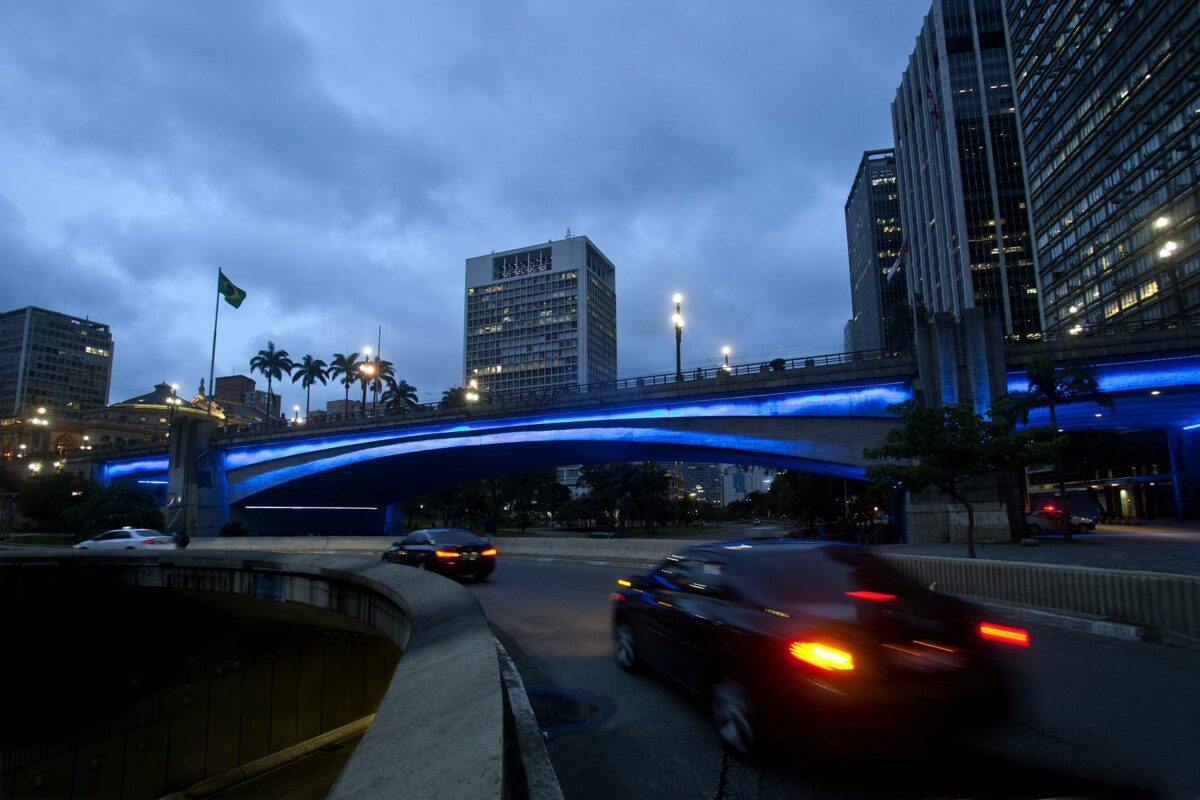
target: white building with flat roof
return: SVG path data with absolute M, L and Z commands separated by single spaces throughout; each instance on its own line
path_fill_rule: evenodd
M 616 380 L 617 373 L 615 267 L 585 235 L 466 259 L 464 385 L 475 379 L 481 392 L 523 394 L 570 386 Z

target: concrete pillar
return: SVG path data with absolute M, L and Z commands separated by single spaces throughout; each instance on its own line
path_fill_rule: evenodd
M 171 431 L 168 450 L 168 481 L 167 494 L 168 504 L 165 510 L 167 527 L 176 532 L 187 532 L 189 536 L 204 535 L 215 535 L 216 531 L 200 530 L 197 526 L 198 511 L 203 500 L 212 501 L 202 495 L 212 488 L 214 480 L 212 464 L 214 454 L 209 448 L 209 441 L 218 424 L 215 419 L 176 415 Z
M 958 361 L 957 332 L 953 316 L 947 312 L 939 312 L 934 315 L 933 325 L 935 378 L 938 389 L 938 406 L 944 406 L 960 402 L 960 390 L 958 376 Z
M 1200 430 L 1175 429 L 1168 432 L 1168 441 L 1170 453 L 1177 513 L 1180 519 L 1200 519 L 1200 435 Z
M 396 502 L 386 506 L 385 530 L 385 534 L 391 536 L 398 538 L 404 534 L 404 507 L 402 502 Z

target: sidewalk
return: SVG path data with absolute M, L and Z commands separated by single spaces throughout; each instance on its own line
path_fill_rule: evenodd
M 976 543 L 976 557 L 980 559 L 1141 571 L 1194 576 L 1200 576 L 1200 525 L 1189 523 L 1158 523 L 1142 526 L 1099 526 L 1096 532 L 1074 536 L 1070 545 L 1060 536 L 1037 537 L 1038 546 L 1022 546 L 1016 543 Z M 872 546 L 872 552 L 964 558 L 968 555 L 965 543 L 937 543 L 933 544 L 905 544 Z

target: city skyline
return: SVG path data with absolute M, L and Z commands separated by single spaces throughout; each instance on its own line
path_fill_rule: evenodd
M 222 309 L 217 374 L 249 374 L 248 359 L 271 339 L 295 357 L 361 350 L 383 325 L 383 355 L 429 401 L 460 380 L 462 259 L 490 250 L 563 237 L 568 227 L 599 242 L 622 269 L 618 342 L 622 376 L 673 370 L 672 293 L 684 293 L 684 366 L 715 366 L 727 344 L 736 362 L 841 349 L 841 327 L 850 306 L 842 212 L 846 184 L 863 151 L 890 137 L 888 105 L 928 3 L 914 2 L 853 9 L 761 7 L 750 16 L 719 8 L 691 19 L 686 8 L 603 10 L 519 9 L 506 19 L 483 5 L 468 12 L 380 10 L 350 19 L 322 9 L 286 6 L 47 8 L 11 4 L 3 40 L 1 106 L 14 124 L 1 134 L 6 150 L 0 205 L 0 292 L 10 308 L 37 305 L 111 324 L 117 355 L 109 400 L 134 395 L 164 378 L 191 394 L 206 374 L 217 267 L 249 293 L 241 309 Z M 513 50 L 507 43 L 556 37 L 562 29 L 590 30 L 583 47 Z M 652 71 L 608 56 L 617 42 L 658 52 Z M 390 48 L 387 31 L 417 32 L 410 47 Z M 313 407 L 341 396 L 340 388 L 316 386 Z M 289 403 L 300 389 L 283 386 Z

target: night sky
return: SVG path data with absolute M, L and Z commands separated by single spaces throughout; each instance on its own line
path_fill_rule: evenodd
M 216 374 L 249 373 L 247 362 L 270 339 L 296 357 L 362 350 L 382 324 L 383 353 L 427 401 L 461 381 L 464 259 L 575 234 L 588 235 L 617 267 L 619 373 L 623 377 L 674 370 L 671 294 L 684 293 L 684 367 L 716 364 L 729 344 L 734 363 L 842 350 L 842 326 L 850 312 L 843 208 L 862 150 L 892 146 L 889 106 L 929 1 L 888 0 L 727 3 L 719 2 L 100 2 L 0 1 L 0 311 L 33 304 L 109 323 L 116 341 L 111 401 L 139 395 L 164 378 L 191 395 L 208 373 L 217 267 L 250 295 L 238 311 L 223 305 Z M 314 404 L 343 395 L 333 386 L 314 392 Z M 304 401 L 299 386 L 284 389 L 285 406 Z

